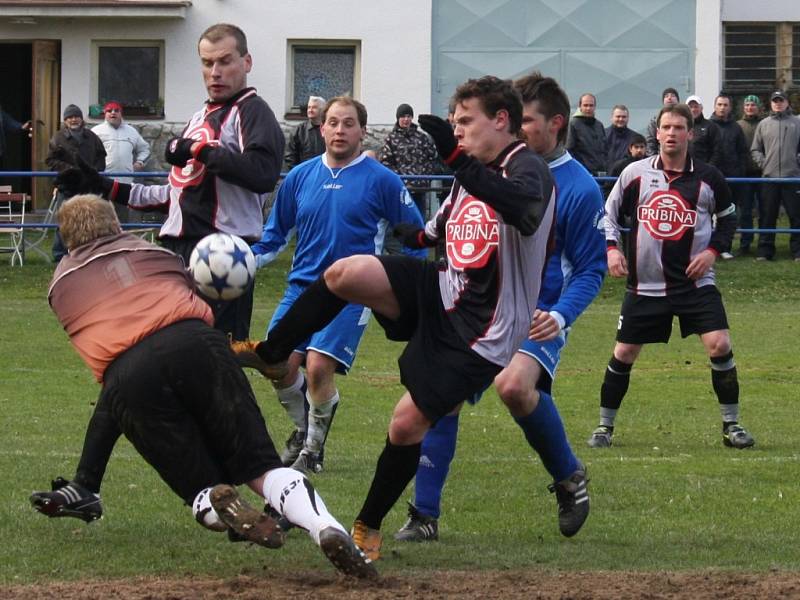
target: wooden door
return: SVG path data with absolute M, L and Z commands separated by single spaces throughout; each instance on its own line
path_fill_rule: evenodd
M 33 42 L 32 55 L 32 121 L 33 125 L 31 165 L 33 171 L 44 171 L 48 170 L 45 160 L 48 150 L 49 140 L 58 129 L 60 124 L 59 112 L 60 100 L 60 42 L 55 40 L 37 40 Z M 34 208 L 48 208 L 52 191 L 52 179 L 38 177 L 33 179 L 32 194 Z

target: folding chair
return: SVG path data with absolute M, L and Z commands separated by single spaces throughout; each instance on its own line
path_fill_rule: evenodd
M 11 186 L 0 186 L 0 252 L 11 253 L 11 263 L 12 267 L 18 261 L 21 267 L 24 262 L 24 228 L 20 226 L 25 223 L 25 206 L 27 198 L 27 194 L 11 193 Z
M 45 214 L 40 223 L 44 226 L 40 228 L 36 227 L 34 228 L 28 227 L 28 238 L 25 242 L 26 248 L 36 252 L 49 262 L 52 260 L 50 249 L 44 250 L 39 247 L 42 243 L 49 239 L 49 234 L 55 230 L 51 227 L 46 227 L 55 223 L 55 214 L 63 199 L 62 195 L 54 187 L 53 191 L 51 201 Z M 32 239 L 31 232 L 36 234 L 36 238 Z

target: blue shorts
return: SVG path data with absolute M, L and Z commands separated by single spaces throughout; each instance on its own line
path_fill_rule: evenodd
M 557 368 L 560 361 L 560 354 L 566 342 L 568 331 L 562 330 L 557 337 L 549 341 L 542 343 L 537 342 L 527 339 L 523 342 L 518 352 L 525 354 L 531 357 L 539 363 L 547 376 L 541 376 L 535 388 L 542 390 L 548 394 L 552 394 L 552 384 L 555 378 Z M 467 399 L 470 404 L 476 404 L 482 396 L 484 390 Z
M 329 356 L 338 362 L 337 373 L 346 373 L 352 366 L 360 341 L 370 317 L 371 310 L 361 305 L 348 304 L 325 328 L 315 333 L 308 339 L 296 348 L 295 352 L 303 354 L 310 350 Z M 297 298 L 307 288 L 296 284 L 290 284 L 273 315 L 267 331 L 271 330 L 288 310 Z
M 528 339 L 525 340 L 518 351 L 535 359 L 549 376 L 551 383 L 555 378 L 556 372 L 560 359 L 561 352 L 566 342 L 567 332 L 563 330 L 555 338 L 547 342 L 541 343 Z

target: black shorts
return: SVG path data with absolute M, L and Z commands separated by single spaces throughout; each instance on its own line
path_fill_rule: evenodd
M 618 342 L 632 344 L 667 343 L 671 334 L 673 317 L 678 316 L 682 337 L 710 332 L 729 328 L 724 307 L 719 290 L 714 285 L 705 285 L 685 293 L 658 297 L 638 295 L 628 292 L 623 300 L 616 338 Z
M 248 381 L 230 349 L 226 336 L 198 320 L 187 320 L 170 325 L 147 337 L 118 357 L 106 370 L 100 402 L 108 402 L 114 419 L 123 433 L 147 462 L 153 466 L 171 489 L 189 504 L 202 488 L 220 483 L 241 484 L 260 476 L 268 470 L 282 466 Z
M 434 263 L 403 256 L 378 256 L 385 270 L 401 310 L 401 317 L 395 322 L 375 312 L 376 319 L 384 329 L 389 340 L 409 341 L 398 361 L 402 383 L 408 390 L 416 406 L 433 423 L 453 410 L 458 404 L 489 386 L 502 368 L 478 355 L 458 335 L 444 309 L 439 289 L 438 270 Z

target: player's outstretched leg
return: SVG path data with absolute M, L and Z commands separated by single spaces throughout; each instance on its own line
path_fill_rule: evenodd
M 377 572 L 371 560 L 361 552 L 343 527 L 328 511 L 324 502 L 308 479 L 296 470 L 287 468 L 278 468 L 268 472 L 264 480 L 263 494 L 270 506 L 288 519 L 291 523 L 308 531 L 309 535 L 335 567 L 345 575 L 361 578 L 377 578 Z
M 277 520 L 265 513 L 254 508 L 241 497 L 235 487 L 225 484 L 220 484 L 211 489 L 210 496 L 210 503 L 219 518 L 239 536 L 249 541 L 268 548 L 279 548 L 284 544 L 285 535 Z
M 30 498 L 30 502 L 37 511 L 51 518 L 68 516 L 81 519 L 87 523 L 101 518 L 103 510 L 99 494 L 91 492 L 82 486 L 74 482 L 68 481 L 60 476 L 51 482 L 52 491 L 43 491 L 33 492 Z

